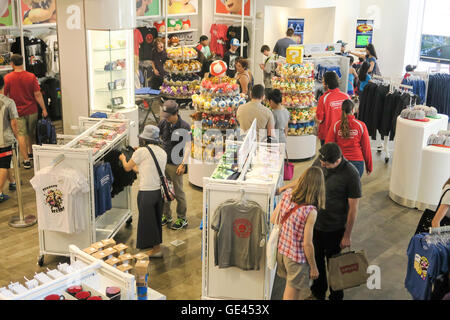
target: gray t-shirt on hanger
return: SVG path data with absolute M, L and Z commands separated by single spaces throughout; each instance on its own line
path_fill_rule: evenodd
M 252 201 L 243 202 L 234 200 L 228 200 L 219 206 L 216 210 L 213 217 L 211 227 L 216 232 L 214 245 L 215 257 L 215 265 L 220 268 L 237 267 L 243 270 L 259 270 L 262 251 L 261 242 L 266 239 L 267 225 L 266 216 L 259 204 Z
M 277 110 L 272 110 L 274 118 L 275 124 L 275 129 L 277 130 L 278 138 L 279 143 L 286 143 L 286 139 L 285 130 L 289 122 L 290 118 L 290 114 L 288 110 L 284 109 L 281 109 Z

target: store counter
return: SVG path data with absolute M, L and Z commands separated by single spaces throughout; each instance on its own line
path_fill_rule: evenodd
M 423 149 L 422 156 L 422 165 L 420 175 L 420 182 L 417 199 L 416 207 L 420 210 L 430 209 L 432 210 L 436 210 L 441 196 L 443 186 L 450 175 L 450 148 L 432 146 L 428 146 Z
M 422 122 L 405 119 L 398 117 L 397 121 L 396 134 L 394 143 L 395 147 L 391 174 L 389 194 L 390 198 L 397 203 L 403 206 L 411 208 L 415 208 L 418 197 L 422 164 L 422 156 L 423 148 L 426 147 L 429 136 L 437 133 L 441 130 L 446 130 L 448 125 L 448 116 L 444 115 L 440 115 L 441 119 L 432 119 L 428 122 Z

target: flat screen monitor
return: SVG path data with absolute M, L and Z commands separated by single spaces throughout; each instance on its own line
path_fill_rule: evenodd
M 304 34 L 304 29 L 305 21 L 304 19 L 296 18 L 289 18 L 288 21 L 288 28 L 290 28 L 294 29 L 294 35 L 293 37 L 298 44 L 303 44 Z
M 374 20 L 367 20 L 359 19 L 358 21 L 357 19 L 356 34 L 356 43 L 355 47 L 358 48 L 364 48 L 369 44 L 371 44 L 373 39 L 374 25 Z
M 450 64 L 450 37 L 444 36 L 434 35 L 430 35 L 424 34 L 422 36 L 420 56 L 420 60 L 428 62 L 441 63 Z

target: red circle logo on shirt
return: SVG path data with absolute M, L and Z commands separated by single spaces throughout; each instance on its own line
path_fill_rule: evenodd
M 241 238 L 249 238 L 252 231 L 252 225 L 250 221 L 246 219 L 236 219 L 233 224 L 233 230 L 238 237 Z
M 146 37 L 146 42 L 150 44 L 154 41 L 154 38 L 152 34 L 148 34 Z

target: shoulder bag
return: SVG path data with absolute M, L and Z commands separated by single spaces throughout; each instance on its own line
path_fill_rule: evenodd
M 294 175 L 294 167 L 293 163 L 290 163 L 289 160 L 287 150 L 286 151 L 286 157 L 284 165 L 284 181 L 291 181 Z
M 165 202 L 170 202 L 174 200 L 175 198 L 175 194 L 174 190 L 173 183 L 164 176 L 154 153 L 149 146 L 146 146 L 146 147 L 150 153 L 154 161 L 160 178 L 161 188 L 161 194 L 164 201 Z
M 415 234 L 425 233 L 429 233 L 429 229 L 431 228 L 433 217 L 434 219 L 435 215 L 439 208 L 445 195 L 450 189 L 447 189 L 442 195 L 436 210 L 434 211 L 427 209 L 424 212 L 418 224 Z M 441 222 L 440 226 L 446 226 L 450 225 L 450 218 L 449 218 L 445 216 L 444 217 Z
M 366 255 L 364 251 L 350 251 L 345 253 L 341 253 L 330 258 L 328 264 L 328 275 L 330 286 L 334 291 L 343 290 L 355 287 L 357 287 L 366 283 L 369 276 L 367 272 L 368 262 Z
M 282 225 L 287 221 L 291 214 L 304 205 L 300 205 L 296 204 L 294 208 L 289 211 L 282 220 L 283 221 L 279 222 L 279 212 L 275 220 L 279 223 L 274 224 L 273 228 L 270 234 L 269 239 L 267 243 L 266 250 L 267 261 L 267 265 L 269 269 L 274 270 L 276 266 L 276 258 L 278 249 L 278 245 L 279 235 Z

